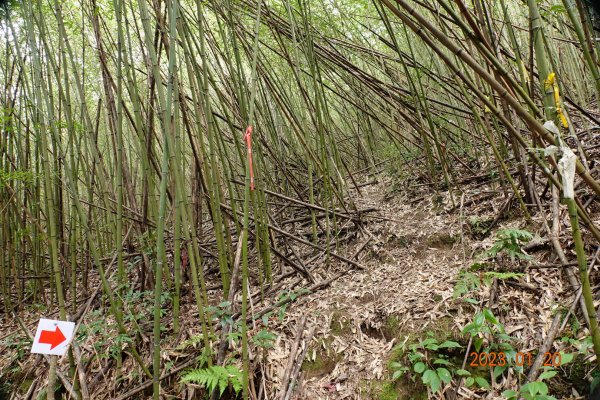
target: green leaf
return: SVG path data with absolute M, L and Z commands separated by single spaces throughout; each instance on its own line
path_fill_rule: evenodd
M 438 341 L 434 338 L 428 338 L 420 343 L 420 345 L 427 349 L 432 350 L 438 350 L 439 346 L 438 345 Z
M 265 329 L 264 328 L 250 339 L 256 346 L 261 347 L 267 349 L 274 347 L 274 342 L 278 336 L 270 332 Z
M 404 371 L 400 370 L 396 370 L 393 375 L 392 378 L 393 381 L 398 380 L 403 374 L 404 376 Z
M 524 274 L 518 273 L 503 272 L 487 271 L 489 272 L 485 272 L 484 276 L 485 278 L 483 279 L 488 279 L 491 281 L 495 278 L 501 280 L 516 279 L 520 277 L 524 276 Z
M 241 392 L 243 387 L 242 384 L 242 379 L 235 379 L 231 381 L 231 383 L 235 393 L 239 393 Z
M 287 306 L 287 304 L 285 304 L 281 306 L 278 313 L 278 318 L 280 322 L 283 321 L 285 314 Z
M 446 341 L 439 345 L 439 348 L 460 348 L 462 347 L 459 343 L 452 341 Z
M 263 325 L 268 326 L 268 321 L 270 317 L 272 314 L 272 312 L 271 312 L 264 314 L 262 317 L 262 321 Z
M 548 391 L 548 389 L 547 385 L 543 382 L 534 382 L 536 385 L 538 393 L 539 393 L 542 395 L 547 395 Z
M 490 389 L 491 387 L 487 380 L 485 378 L 479 377 L 475 377 L 475 382 L 482 388 L 486 389 Z
M 473 385 L 475 381 L 473 377 L 467 377 L 465 380 L 465 386 L 468 387 L 472 386 Z
M 193 382 L 202 385 L 210 391 L 219 390 L 222 395 L 230 383 L 236 392 L 236 393 L 240 391 L 242 387 L 242 372 L 235 366 L 231 365 L 227 367 L 217 366 L 213 366 L 203 369 L 199 369 L 188 372 L 182 378 L 182 382 Z
M 422 380 L 424 384 L 429 384 L 433 378 L 433 376 L 437 376 L 436 372 L 430 369 L 428 369 L 423 375 Z
M 422 379 L 424 384 L 429 385 L 432 391 L 432 392 L 436 393 L 440 388 L 441 387 L 441 383 L 440 379 L 435 371 L 431 370 L 427 370 L 424 374 Z
M 479 352 L 481 349 L 482 345 L 484 341 L 484 338 L 478 337 L 477 337 L 473 340 L 473 344 L 476 351 Z
M 566 364 L 570 362 L 574 359 L 574 354 L 570 353 L 568 353 L 560 352 L 562 358 L 561 362 L 561 366 L 562 365 Z
M 452 365 L 450 364 L 452 363 L 447 360 L 443 359 L 439 358 L 441 359 L 436 359 L 433 363 L 433 364 L 440 365 Z
M 489 309 L 485 308 L 483 312 L 484 314 L 485 319 L 489 322 L 493 324 L 498 324 L 499 322 L 498 320 Z
M 463 328 L 462 332 L 463 334 L 467 334 L 468 333 L 472 335 L 476 334 L 479 330 L 480 326 L 479 326 L 474 323 L 469 323 Z
M 482 313 L 477 313 L 474 320 L 474 324 L 477 326 L 482 326 L 485 321 L 485 315 Z
M 535 385 L 536 382 L 531 382 L 526 384 L 521 387 L 521 393 L 527 393 L 532 396 L 538 393 L 537 387 Z
M 218 381 L 220 394 L 221 398 L 224 392 L 227 388 L 229 383 L 228 384 L 228 379 L 221 379 Z
M 546 371 L 541 374 L 538 379 L 541 381 L 546 380 L 544 379 L 549 379 L 553 377 L 557 374 L 557 371 L 553 370 L 550 370 Z
M 463 369 L 459 369 L 455 371 L 456 374 L 460 376 L 469 376 L 472 374 L 468 371 Z
M 496 379 L 509 368 L 508 363 L 506 365 L 502 366 L 498 366 L 494 367 L 493 374 L 494 379 Z
M 514 339 L 508 335 L 504 333 L 499 333 L 495 336 L 497 336 L 497 338 L 502 340 L 509 341 Z
M 531 396 L 533 396 L 538 394 L 543 395 L 547 395 L 548 391 L 548 387 L 545 383 L 536 381 L 537 382 L 531 382 L 523 386 L 522 385 L 521 392 L 527 391 Z
M 452 379 L 452 377 L 450 373 L 447 369 L 443 368 L 438 368 L 437 371 L 437 373 L 440 379 L 446 384 L 450 383 Z
M 511 399 L 515 398 L 518 394 L 519 393 L 513 390 L 507 390 L 503 392 L 502 391 L 502 396 L 508 399 Z
M 391 368 L 394 369 L 399 369 L 403 367 L 403 365 L 398 362 L 391 362 L 390 365 Z
M 436 376 L 432 381 L 430 384 L 432 391 L 433 392 L 435 393 L 439 391 L 441 387 L 441 382 L 438 376 L 436 374 Z
M 424 358 L 425 356 L 424 354 L 416 350 L 416 345 L 411 345 L 411 353 L 409 353 L 408 357 L 412 364 L 414 362 Z
M 595 376 L 590 385 L 590 391 L 593 392 L 600 383 L 600 376 Z
M 420 343 L 421 346 L 426 347 L 428 345 L 432 344 L 436 344 L 438 343 L 436 339 L 434 338 L 428 338 L 424 340 Z
M 423 373 L 424 370 L 425 372 L 426 366 L 423 362 L 419 362 L 414 365 L 414 371 L 418 373 Z

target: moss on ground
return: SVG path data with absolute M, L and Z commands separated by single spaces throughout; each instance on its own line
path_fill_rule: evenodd
M 427 246 L 435 248 L 448 249 L 452 248 L 454 244 L 460 240 L 460 236 L 456 235 L 452 235 L 445 233 L 436 233 L 428 238 L 426 241 Z
M 314 359 L 306 359 L 303 363 L 301 368 L 306 374 L 306 379 L 325 376 L 333 371 L 336 365 L 342 358 L 332 347 L 332 343 L 334 338 L 330 336 L 320 340 L 317 346 L 311 346 L 308 351 L 309 355 L 315 354 Z
M 555 378 L 547 382 L 550 389 L 550 392 L 558 398 L 568 398 L 572 393 L 572 388 L 576 389 L 579 394 L 584 395 L 589 395 L 590 391 L 590 384 L 587 378 L 594 366 L 585 361 L 585 356 L 578 353 L 573 361 L 557 369 L 558 373 Z
M 363 388 L 362 392 L 366 394 L 368 399 L 387 400 L 425 400 L 428 398 L 426 388 L 420 381 L 414 382 L 407 378 L 394 382 L 390 380 L 374 381 L 363 381 Z
M 344 336 L 353 333 L 351 328 L 352 324 L 352 320 L 350 314 L 346 312 L 342 311 L 335 311 L 332 315 L 330 327 L 331 333 L 336 336 Z
M 400 326 L 401 320 L 395 315 L 391 315 L 386 318 L 383 328 L 382 326 L 383 334 L 386 340 L 390 341 L 394 338 L 397 338 L 398 333 L 400 330 Z
M 20 384 L 19 389 L 19 393 L 27 393 L 33 383 L 33 379 L 26 379 Z M 1 395 L 0 397 L 1 399 Z

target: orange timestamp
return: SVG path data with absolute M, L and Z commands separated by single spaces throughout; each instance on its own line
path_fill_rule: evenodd
M 514 356 L 514 360 L 509 357 L 505 352 L 471 352 L 469 355 L 470 362 L 469 366 L 474 367 L 503 367 L 510 363 L 519 367 L 530 366 L 533 364 L 533 357 L 531 352 L 517 352 Z M 552 352 L 545 352 L 544 357 L 543 366 L 554 367 L 559 367 L 562 363 L 562 356 L 560 352 L 550 353 Z

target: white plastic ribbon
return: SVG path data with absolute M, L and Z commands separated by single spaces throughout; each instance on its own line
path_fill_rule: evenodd
M 543 149 L 544 151 L 544 156 L 546 157 L 556 155 L 558 152 L 559 148 L 553 145 L 552 145 Z
M 564 144 L 560 137 L 559 130 L 555 123 L 552 121 L 546 121 L 543 126 L 558 138 L 559 148 L 562 153 L 562 157 L 558 163 L 558 170 L 562 176 L 563 190 L 563 198 L 574 199 L 574 185 L 577 157 L 569 147 Z M 554 146 L 550 146 L 545 149 L 545 153 L 555 153 L 556 147 Z
M 576 168 L 576 163 L 577 157 L 569 147 L 564 146 L 561 148 L 562 152 L 562 156 L 558 164 L 558 169 L 562 176 L 563 190 L 563 194 L 564 198 L 574 199 L 574 183 Z
M 544 124 L 544 128 L 545 128 L 552 133 L 557 136 L 559 135 L 559 130 L 555 123 L 552 121 L 546 121 Z

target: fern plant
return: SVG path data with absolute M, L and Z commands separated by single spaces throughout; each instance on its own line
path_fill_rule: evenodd
M 494 279 L 502 280 L 517 279 L 525 274 L 520 273 L 488 271 L 484 272 L 476 273 L 463 269 L 458 274 L 453 293 L 453 298 L 456 299 L 465 295 L 474 290 L 479 289 L 482 283 L 487 286 L 491 285 Z M 467 299 L 468 302 L 473 302 L 472 299 Z
M 181 382 L 185 383 L 190 382 L 202 385 L 211 393 L 216 390 L 219 390 L 219 395 L 222 396 L 225 391 L 230 385 L 236 394 L 242 390 L 242 372 L 235 365 L 230 365 L 228 366 L 210 366 L 206 368 L 193 370 L 188 372 L 182 377 Z
M 534 237 L 531 233 L 525 230 L 515 229 L 506 229 L 498 231 L 494 245 L 483 255 L 489 258 L 495 258 L 500 253 L 504 253 L 510 257 L 512 262 L 516 259 L 523 260 L 531 260 L 530 256 L 523 252 L 521 245 L 530 241 Z

